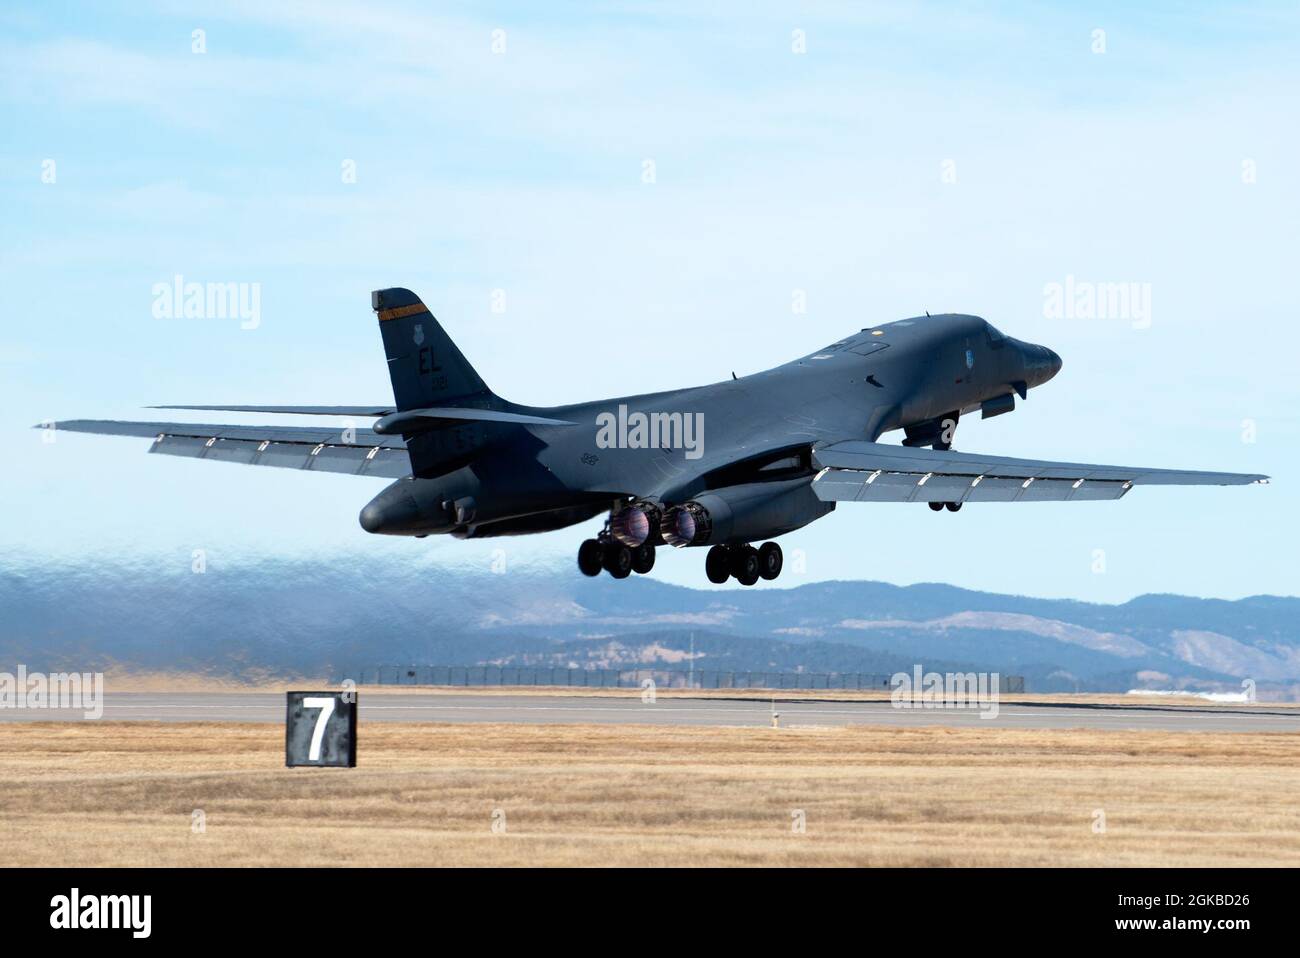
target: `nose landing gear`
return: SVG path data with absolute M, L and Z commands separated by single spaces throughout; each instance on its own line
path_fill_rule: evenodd
M 960 510 L 962 506 L 962 502 L 929 502 L 928 505 L 931 510 L 937 512 L 944 510 L 945 508 L 950 512 L 956 512 Z

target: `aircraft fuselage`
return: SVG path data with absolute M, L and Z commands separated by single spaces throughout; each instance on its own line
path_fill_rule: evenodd
M 886 431 L 951 421 L 990 402 L 1003 402 L 1049 380 L 1060 369 L 1060 359 L 1050 349 L 1003 336 L 977 316 L 950 314 L 916 318 L 865 329 L 812 354 L 756 374 L 697 387 L 555 407 L 510 406 L 514 411 L 578 424 L 571 426 L 450 426 L 441 441 L 454 446 L 459 430 L 473 459 L 443 473 L 398 480 L 363 509 L 360 522 L 369 532 L 403 535 L 449 534 L 470 537 L 543 531 L 586 520 L 628 496 L 648 496 L 666 504 L 683 501 L 710 487 L 710 476 L 741 461 L 794 456 L 820 442 L 855 437 L 874 440 Z M 812 478 L 806 464 L 774 479 Z M 492 434 L 508 431 L 513 441 L 494 443 Z M 810 521 L 831 509 L 809 511 Z

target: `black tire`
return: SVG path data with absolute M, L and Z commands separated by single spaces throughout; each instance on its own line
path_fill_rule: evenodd
M 963 504 L 959 502 L 948 502 L 944 504 L 948 511 L 954 513 L 960 510 Z
M 929 508 L 933 511 L 938 512 L 942 511 L 944 507 L 944 503 L 940 502 L 929 502 L 928 504 Z
M 735 550 L 732 565 L 732 574 L 742 585 L 749 586 L 756 584 L 760 577 L 760 561 L 758 551 L 751 546 L 746 545 Z
M 706 556 L 705 565 L 706 575 L 710 582 L 717 584 L 725 583 L 730 576 L 730 558 L 729 553 L 725 546 L 716 545 L 710 548 Z
M 603 566 L 603 549 L 600 543 L 594 539 L 588 539 L 582 543 L 578 551 L 577 563 L 580 571 L 584 576 L 593 577 L 599 574 Z
M 613 578 L 620 579 L 628 577 L 632 570 L 632 551 L 626 546 L 615 541 L 609 541 L 604 544 L 603 555 L 603 566 Z
M 759 572 L 761 577 L 766 580 L 776 580 L 783 569 L 783 554 L 780 546 L 774 542 L 767 542 L 758 550 L 759 560 Z
M 656 555 L 654 546 L 647 543 L 643 544 L 631 550 L 632 554 L 631 568 L 635 573 L 643 575 L 649 573 L 654 567 Z

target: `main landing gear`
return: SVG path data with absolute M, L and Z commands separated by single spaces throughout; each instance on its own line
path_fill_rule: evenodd
M 626 578 L 633 572 L 644 574 L 651 572 L 655 562 L 655 547 L 647 542 L 633 549 L 620 543 L 605 530 L 595 539 L 585 540 L 579 548 L 577 560 L 579 569 L 585 576 L 594 577 L 603 569 L 616 579 Z
M 783 552 L 776 542 L 767 542 L 758 548 L 748 545 L 715 545 L 708 550 L 705 561 L 706 574 L 711 583 L 720 584 L 733 577 L 744 586 L 752 586 L 761 579 L 776 580 L 783 569 Z M 577 562 L 581 573 L 592 578 L 604 570 L 617 579 L 624 579 L 634 572 L 642 575 L 651 572 L 655 563 L 655 546 L 646 543 L 634 548 L 623 545 L 606 531 L 582 543 L 578 551 Z
M 958 512 L 961 508 L 963 503 L 957 502 L 929 502 L 928 505 L 931 510 L 937 512 L 944 510 L 945 508 L 950 512 Z
M 705 563 L 706 575 L 712 583 L 721 584 L 733 577 L 744 586 L 753 586 L 760 579 L 775 580 L 783 569 L 783 555 L 780 546 L 774 542 L 769 542 L 757 549 L 750 545 L 738 545 L 734 546 L 716 545 L 709 549 Z

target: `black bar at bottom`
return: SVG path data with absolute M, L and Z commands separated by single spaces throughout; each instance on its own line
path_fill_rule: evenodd
M 937 951 L 963 944 L 1004 947 L 1051 941 L 1129 940 L 1145 948 L 1160 941 L 1180 945 L 1197 938 L 1223 950 L 1273 939 L 1293 927 L 1293 872 L 1277 870 L 1221 869 L 1094 869 L 809 870 L 795 879 L 799 890 L 791 892 L 790 879 L 762 870 L 733 870 L 723 878 L 707 867 L 673 872 L 638 870 L 624 872 L 618 880 L 624 902 L 630 893 L 671 894 L 676 901 L 712 901 L 722 880 L 732 903 L 770 901 L 797 931 L 809 918 L 803 907 L 815 901 L 818 914 L 853 924 L 868 940 L 915 947 L 931 940 Z M 575 894 L 597 895 L 609 889 L 607 873 L 573 870 L 550 872 L 542 882 L 534 870 L 353 869 L 325 866 L 295 869 L 8 869 L 0 909 L 7 944 L 42 937 L 129 941 L 143 930 L 144 897 L 148 896 L 148 938 L 158 941 L 204 945 L 317 941 L 373 943 L 375 934 L 390 929 L 427 930 L 429 922 L 472 928 L 475 915 L 488 922 L 509 915 L 512 928 L 531 928 L 530 918 L 548 922 L 572 904 Z M 118 915 L 119 928 L 70 928 L 74 888 L 81 918 L 88 906 L 98 915 L 102 895 L 113 898 L 103 913 Z M 584 914 L 584 934 L 627 926 L 625 910 Z

